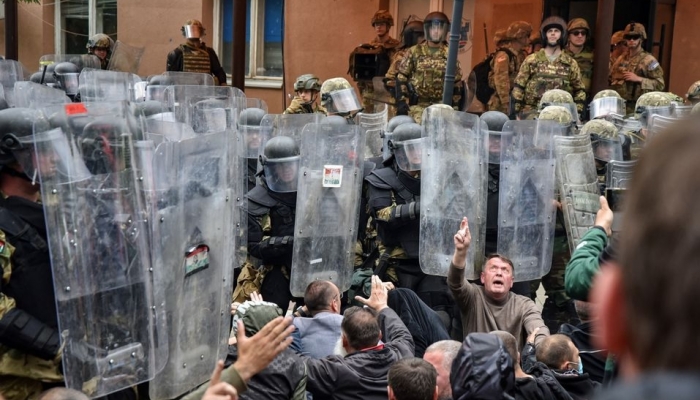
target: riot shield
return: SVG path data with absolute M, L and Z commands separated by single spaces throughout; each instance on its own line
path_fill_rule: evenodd
M 373 92 L 372 96 L 372 100 L 375 104 L 375 113 L 376 111 L 376 107 L 381 104 L 390 105 L 394 105 L 394 98 L 391 94 L 387 89 L 384 83 L 384 76 L 377 76 L 372 79 Z
M 246 108 L 258 108 L 264 110 L 266 114 L 268 111 L 268 107 L 265 101 L 261 99 L 257 98 L 254 98 L 246 97 Z
M 190 139 L 195 137 L 196 135 L 193 129 L 188 125 L 173 120 L 155 119 L 147 119 L 146 124 L 146 137 L 158 144 L 165 141 L 177 141 Z
M 309 124 L 304 127 L 301 139 L 300 160 L 292 267 L 291 271 L 290 290 L 293 296 L 302 297 L 308 284 L 314 280 L 328 280 L 334 282 L 341 292 L 349 289 L 353 269 L 362 179 L 364 139 L 364 131 L 356 125 L 339 126 L 324 124 Z
M 53 105 L 70 103 L 72 101 L 66 95 L 64 91 L 36 83 L 27 81 L 17 82 L 16 81 L 14 91 L 15 107 L 38 108 Z
M 102 70 L 98 69 L 84 69 L 80 74 L 79 80 L 80 84 L 79 89 L 81 101 L 86 102 L 115 101 L 130 101 L 134 100 L 134 87 L 135 83 L 140 81 L 140 78 L 132 73 Z
M 622 200 L 631 180 L 636 161 L 612 161 L 606 164 L 606 187 L 605 195 L 609 206 L 614 213 L 612 232 L 620 232 L 624 215 L 622 204 Z
M 62 128 L 35 132 L 34 143 L 38 165 L 55 288 L 59 330 L 62 335 L 62 363 L 67 387 L 82 391 L 92 397 L 99 397 L 151 379 L 160 367 L 158 360 L 164 360 L 166 338 L 163 334 L 161 309 L 153 291 L 159 284 L 151 273 L 145 214 L 140 185 L 132 161 L 133 148 L 127 122 L 122 118 L 128 111 L 121 111 L 121 117 L 97 117 L 85 126 L 67 124 Z M 59 108 L 45 109 L 46 117 L 62 113 L 66 116 L 90 113 L 83 105 L 68 104 Z M 36 124 L 36 129 L 43 129 L 43 125 Z
M 11 60 L 0 60 L 0 83 L 4 90 L 4 97 L 7 103 L 10 107 L 15 106 L 14 91 L 14 86 L 16 82 L 25 81 L 28 74 L 24 67 L 19 61 Z
M 501 157 L 499 183 L 498 241 L 497 253 L 507 255 L 514 263 L 515 282 L 539 279 L 550 271 L 552 257 L 555 221 L 555 162 L 553 141 L 554 135 L 561 130 L 555 121 L 544 121 L 509 121 L 503 126 L 501 140 Z
M 259 147 L 261 156 L 267 140 L 280 135 L 292 137 L 299 146 L 301 146 L 302 137 L 302 133 L 304 126 L 310 123 L 319 123 L 326 117 L 322 114 L 318 113 L 311 113 L 307 114 L 268 114 L 263 117 L 260 124 L 261 142 Z
M 682 118 L 690 115 L 691 112 L 693 107 L 692 105 L 686 105 L 674 102 L 673 104 L 672 102 L 672 115 L 676 118 Z
M 107 70 L 116 71 L 138 74 L 140 64 L 145 48 L 132 46 L 118 40 L 117 40 L 112 51 Z
M 455 111 L 451 109 L 429 107 L 424 111 L 423 126 L 423 143 L 421 165 L 420 230 L 419 259 L 421 268 L 425 274 L 446 276 L 454 250 L 453 235 L 459 227 L 462 217 L 466 216 L 469 220 L 469 227 L 472 237 L 465 272 L 466 279 L 474 279 L 483 262 L 485 241 L 487 166 L 487 142 L 484 137 L 487 128 L 476 115 Z
M 672 117 L 658 114 L 654 114 L 650 116 L 647 129 L 647 140 L 653 140 L 653 138 L 666 131 L 671 126 L 679 120 L 679 119 Z
M 236 135 L 230 131 L 221 131 L 177 141 L 165 141 L 156 146 L 138 147 L 138 158 L 143 164 L 139 169 L 146 178 L 145 195 L 150 224 L 152 264 L 156 280 L 161 283 L 156 289 L 156 297 L 165 299 L 169 351 L 166 365 L 151 382 L 149 387 L 151 399 L 172 399 L 194 388 L 208 379 L 211 372 L 211 361 L 225 357 L 230 326 L 228 312 L 232 290 L 233 267 L 243 261 L 236 259 L 234 244 L 235 224 L 241 222 L 234 210 L 235 196 L 241 192 L 241 179 L 229 179 L 229 172 L 237 165 L 231 153 Z M 186 131 L 189 127 L 182 123 L 170 123 Z
M 625 115 L 625 100 L 617 97 L 603 97 L 593 100 L 589 105 L 589 113 L 590 119 L 603 118 L 612 114 L 617 115 Z
M 382 155 L 382 148 L 383 144 L 382 133 L 386 128 L 388 120 L 388 105 L 380 103 L 375 106 L 375 113 L 358 113 L 355 117 L 356 123 L 366 130 L 365 141 L 365 148 L 364 153 L 366 158 L 378 157 Z
M 246 103 L 244 94 L 238 88 L 217 86 L 185 85 L 174 85 L 166 88 L 165 95 L 168 107 L 172 110 L 177 121 L 182 122 L 192 127 L 196 133 L 205 133 L 218 132 L 227 129 L 231 130 L 235 129 L 239 111 L 245 108 Z
M 189 85 L 214 86 L 214 82 L 213 78 L 210 74 L 202 73 L 169 71 L 162 74 L 149 76 L 147 80 L 149 83 L 146 89 L 146 100 L 150 100 L 165 101 L 166 98 L 164 93 L 166 88 L 173 85 Z
M 589 135 L 577 135 L 575 136 L 554 136 L 555 148 L 557 181 L 570 250 L 575 249 L 581 238 L 594 224 L 596 214 L 600 207 L 599 197 L 600 195 L 597 175 L 591 142 Z
M 70 62 L 76 65 L 79 69 L 83 69 L 87 68 L 92 69 L 100 69 L 101 65 L 100 60 L 97 56 L 88 54 L 48 54 L 40 57 L 40 65 L 44 66 L 56 63 L 66 62 Z

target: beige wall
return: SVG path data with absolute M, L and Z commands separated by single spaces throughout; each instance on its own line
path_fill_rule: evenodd
M 542 10 L 543 2 L 540 0 L 484 0 L 486 1 L 476 1 L 474 23 L 474 35 L 473 40 L 474 46 L 472 52 L 472 60 L 476 63 L 484 59 L 487 54 L 484 36 L 484 24 L 486 24 L 488 36 L 488 49 L 490 53 L 496 49 L 493 40 L 493 36 L 496 30 L 506 28 L 512 21 L 523 20 L 529 22 L 535 29 L 539 29 L 539 25 L 542 19 Z
M 700 18 L 700 3 L 696 0 L 677 0 L 673 34 L 673 44 L 671 50 L 671 64 L 668 90 L 680 95 L 684 97 L 690 85 L 694 82 L 700 79 L 700 42 L 697 41 L 700 36 L 700 26 L 697 22 Z

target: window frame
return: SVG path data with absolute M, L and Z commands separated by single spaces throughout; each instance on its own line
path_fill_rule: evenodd
M 62 0 L 56 0 L 54 10 L 54 48 L 55 54 L 65 54 L 65 49 L 62 13 Z M 102 33 L 102 18 L 98 18 L 98 9 L 97 4 L 99 0 L 88 0 L 88 34 L 85 40 L 86 43 L 93 36 L 98 33 Z M 118 1 L 114 0 L 115 5 L 116 7 Z

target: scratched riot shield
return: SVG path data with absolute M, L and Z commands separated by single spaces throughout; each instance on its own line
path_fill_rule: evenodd
M 71 101 L 66 95 L 64 91 L 29 81 L 15 82 L 14 95 L 15 107 L 37 108 L 53 105 L 70 103 Z
M 341 292 L 349 289 L 353 268 L 361 190 L 364 141 L 364 130 L 355 125 L 307 124 L 303 130 L 301 141 L 294 242 L 290 286 L 291 295 L 302 297 L 308 284 L 314 280 L 328 280 L 334 282 Z
M 20 62 L 15 60 L 0 60 L 0 84 L 3 88 L 4 92 L 4 98 L 9 106 L 15 106 L 14 91 L 14 86 L 16 82 L 25 81 L 28 76 L 28 72 Z
M 421 268 L 425 274 L 446 276 L 454 250 L 453 237 L 460 225 L 462 217 L 467 216 L 472 239 L 465 274 L 468 279 L 474 279 L 483 262 L 485 241 L 487 166 L 487 148 L 484 136 L 487 129 L 476 115 L 458 112 L 448 108 L 429 107 L 424 111 L 421 168 L 420 227 L 420 237 L 419 256 Z
M 624 212 L 622 205 L 622 201 L 631 181 L 636 161 L 609 161 L 606 166 L 606 184 L 605 195 L 610 207 L 613 211 L 615 216 L 612 227 L 612 232 L 619 232 L 621 229 Z
M 148 84 L 146 90 L 146 100 L 150 100 L 165 101 L 166 99 L 164 92 L 168 86 L 177 85 L 191 85 L 214 86 L 214 81 L 212 75 L 203 73 L 169 71 L 158 75 L 149 76 L 147 80 Z
M 355 117 L 356 123 L 366 130 L 364 154 L 366 158 L 378 157 L 382 155 L 382 147 L 383 145 L 382 132 L 386 130 L 388 119 L 388 105 L 385 103 L 377 103 L 374 108 L 376 113 L 358 113 Z
M 101 65 L 100 60 L 97 56 L 88 54 L 49 54 L 41 56 L 39 63 L 40 62 L 41 67 L 62 62 L 70 62 L 76 65 L 81 70 L 86 68 L 93 69 L 100 69 Z
M 111 71 L 129 72 L 127 73 L 137 74 L 139 69 L 140 64 L 145 48 L 141 47 L 132 46 L 118 40 L 117 40 L 114 46 L 107 69 Z
M 675 123 L 679 121 L 679 119 L 674 117 L 661 115 L 662 114 L 654 114 L 649 117 L 647 128 L 647 140 L 650 141 L 659 135 L 666 131 Z
M 264 110 L 266 114 L 268 112 L 268 108 L 267 104 L 264 100 L 257 98 L 246 97 L 246 108 L 258 108 Z
M 589 135 L 577 135 L 575 136 L 555 136 L 554 140 L 555 144 L 556 170 L 557 182 L 570 249 L 573 251 L 586 231 L 594 225 L 596 214 L 600 207 L 598 180 L 590 137 Z
M 318 113 L 310 113 L 308 114 L 268 114 L 264 116 L 260 124 L 260 130 L 262 141 L 259 148 L 261 156 L 267 140 L 280 135 L 292 137 L 295 141 L 297 145 L 301 145 L 303 127 L 310 123 L 319 123 L 326 117 L 322 114 Z
M 676 118 L 681 118 L 689 116 L 692 110 L 693 106 L 691 105 L 686 105 L 674 102 L 673 104 L 672 102 L 672 115 Z
M 239 89 L 231 87 L 192 85 L 172 85 L 165 90 L 165 96 L 168 108 L 172 110 L 177 121 L 182 122 L 192 127 L 195 132 L 201 134 L 235 129 L 239 111 L 246 107 L 245 95 Z
M 131 73 L 125 72 L 110 71 L 97 69 L 84 69 L 80 74 L 79 78 L 80 86 L 79 85 L 80 98 L 82 102 L 119 101 L 131 101 L 135 99 L 134 85 L 141 80 L 138 76 Z
M 497 252 L 508 256 L 514 263 L 515 278 L 516 282 L 538 279 L 547 274 L 551 266 L 555 220 L 555 162 L 553 137 L 561 130 L 556 122 L 547 120 L 530 120 L 528 121 L 507 121 L 503 127 L 501 139 L 501 157 L 499 181 L 498 243 Z
M 84 392 L 92 397 L 99 397 L 152 379 L 166 357 L 162 310 L 152 289 L 160 285 L 151 272 L 145 210 L 141 195 L 141 184 L 133 164 L 132 137 L 126 117 L 126 105 L 120 103 L 89 109 L 80 103 L 44 109 L 45 121 L 35 125 L 34 146 L 40 179 L 55 289 L 59 329 L 62 335 L 62 360 L 66 386 Z M 61 127 L 45 130 L 46 121 L 68 120 L 78 114 L 101 113 L 109 109 L 109 114 L 96 115 L 86 124 L 65 124 Z M 52 118 L 61 113 L 65 118 Z
M 150 224 L 152 264 L 156 280 L 162 284 L 156 288 L 157 296 L 165 299 L 169 350 L 167 363 L 151 382 L 149 387 L 151 399 L 172 399 L 194 388 L 208 379 L 211 373 L 211 360 L 225 358 L 230 326 L 227 318 L 232 290 L 233 267 L 243 261 L 237 260 L 234 244 L 235 224 L 240 222 L 235 197 L 242 192 L 240 179 L 229 179 L 229 173 L 238 167 L 233 153 L 235 142 L 235 132 L 223 130 L 176 141 L 166 140 L 157 145 L 137 147 L 137 157 L 146 182 L 144 189 Z M 178 123 L 181 130 L 188 130 L 188 126 L 183 123 Z

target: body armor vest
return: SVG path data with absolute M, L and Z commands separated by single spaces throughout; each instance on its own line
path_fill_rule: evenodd
M 293 236 L 294 234 L 296 199 L 296 192 L 290 193 L 271 193 L 265 187 L 258 185 L 248 193 L 248 213 L 252 216 L 263 216 L 269 213 L 271 228 L 270 236 Z
M 211 68 L 209 54 L 205 48 L 194 48 L 184 44 L 179 47 L 183 53 L 183 72 L 194 72 L 211 74 Z

